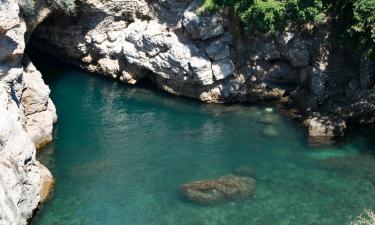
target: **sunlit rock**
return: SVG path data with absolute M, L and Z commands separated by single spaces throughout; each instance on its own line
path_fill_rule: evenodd
M 54 179 L 50 171 L 43 165 L 39 163 L 37 165 L 39 168 L 41 172 L 41 181 L 42 183 L 40 191 L 40 202 L 42 203 L 46 202 L 52 193 L 55 183 Z
M 315 146 L 324 145 L 329 145 L 333 143 L 336 137 L 343 137 L 345 134 L 346 126 L 346 122 L 339 118 L 326 115 L 315 114 L 304 121 L 304 125 L 307 127 L 308 135 L 309 140 L 311 145 Z

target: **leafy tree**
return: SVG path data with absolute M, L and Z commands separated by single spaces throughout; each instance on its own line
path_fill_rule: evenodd
M 353 17 L 354 21 L 349 30 L 350 34 L 358 41 L 359 47 L 367 56 L 375 55 L 375 0 L 358 0 L 353 2 Z

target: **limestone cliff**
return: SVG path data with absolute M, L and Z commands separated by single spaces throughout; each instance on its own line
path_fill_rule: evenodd
M 54 16 L 34 33 L 33 43 L 41 48 L 89 71 L 100 73 L 131 84 L 145 78 L 152 80 L 159 88 L 173 94 L 199 99 L 208 102 L 241 102 L 274 101 L 289 109 L 294 108 L 299 119 L 304 120 L 310 135 L 327 137 L 340 136 L 344 134 L 347 122 L 354 123 L 372 124 L 375 120 L 374 89 L 374 68 L 370 62 L 366 64 L 354 52 L 349 52 L 337 44 L 329 23 L 322 27 L 316 28 L 307 26 L 305 30 L 286 30 L 275 35 L 265 35 L 254 33 L 244 33 L 237 18 L 228 10 L 215 13 L 200 10 L 201 0 L 166 0 L 152 1 L 140 0 L 128 1 L 80 0 L 76 15 L 61 20 L 61 15 Z
M 286 30 L 275 35 L 265 35 L 254 33 L 244 33 L 238 20 L 228 9 L 213 13 L 200 10 L 200 0 L 135 0 L 129 1 L 79 0 L 75 15 L 65 15 L 51 11 L 42 0 L 37 1 L 35 14 L 27 18 L 21 13 L 16 0 L 0 0 L 0 224 L 25 224 L 41 201 L 46 198 L 46 191 L 52 182 L 50 172 L 35 159 L 36 149 L 51 141 L 53 125 L 57 118 L 54 106 L 49 97 L 50 90 L 44 83 L 40 74 L 24 53 L 29 37 L 33 33 L 31 40 L 34 45 L 86 70 L 106 75 L 130 84 L 146 79 L 153 81 L 159 88 L 172 94 L 194 98 L 207 102 L 227 103 L 240 102 L 252 103 L 260 101 L 273 101 L 288 109 L 295 108 L 297 117 L 304 121 L 310 136 L 330 138 L 343 135 L 348 122 L 355 123 L 374 124 L 375 116 L 374 66 L 373 61 L 363 59 L 336 44 L 329 26 L 299 30 Z
M 0 8 L 0 129 L 0 224 L 9 225 L 19 225 L 26 224 L 41 201 L 49 193 L 46 187 L 52 179 L 51 173 L 35 159 L 36 147 L 40 147 L 52 140 L 53 122 L 57 120 L 54 106 L 49 97 L 50 90 L 44 83 L 40 74 L 24 54 L 25 44 L 29 24 L 24 21 L 20 15 L 18 3 L 13 0 L 1 1 Z

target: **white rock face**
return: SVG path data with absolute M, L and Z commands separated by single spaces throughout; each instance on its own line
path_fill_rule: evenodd
M 150 21 L 137 21 L 129 25 L 128 29 L 125 29 L 123 34 L 124 40 L 122 44 L 123 48 L 123 53 L 128 62 L 145 68 L 157 74 L 166 79 L 183 80 L 194 82 L 195 81 L 204 85 L 208 85 L 213 83 L 213 77 L 210 60 L 204 55 L 200 53 L 198 49 L 192 44 L 185 44 L 180 42 L 176 34 L 168 31 L 167 27 L 159 23 L 155 20 Z
M 20 225 L 25 224 L 27 220 L 31 217 L 33 212 L 41 201 L 41 196 L 44 180 L 48 177 L 52 179 L 50 174 L 42 176 L 42 168 L 35 158 L 35 146 L 30 137 L 23 127 L 22 122 L 23 113 L 20 109 L 20 103 L 17 99 L 17 91 L 19 83 L 12 82 L 4 78 L 0 80 L 0 173 L 0 224 Z M 22 69 L 21 72 L 18 77 L 22 77 Z M 44 174 L 48 173 L 44 169 Z
M 144 0 L 124 1 L 82 0 L 75 19 L 54 20 L 53 24 L 46 23 L 36 31 L 35 42 L 39 47 L 80 66 L 92 72 L 97 72 L 128 83 L 133 84 L 146 77 L 161 89 L 175 95 L 185 96 L 208 102 L 246 102 L 292 100 L 298 99 L 301 110 L 318 111 L 328 97 L 337 98 L 331 94 L 340 92 L 335 89 L 346 90 L 352 96 L 368 96 L 363 99 L 338 107 L 327 107 L 323 109 L 346 119 L 349 118 L 366 123 L 370 123 L 375 120 L 374 98 L 368 93 L 373 93 L 374 86 L 371 82 L 373 71 L 371 65 L 365 70 L 361 79 L 353 79 L 354 71 L 343 66 L 342 60 L 336 61 L 342 55 L 333 57 L 329 54 L 341 51 L 331 51 L 332 45 L 327 37 L 329 32 L 323 28 L 309 34 L 297 30 L 289 29 L 274 35 L 263 35 L 256 32 L 245 35 L 237 20 L 225 9 L 215 13 L 200 10 L 201 0 L 168 0 L 148 1 Z M 358 86 L 371 87 L 364 94 Z M 336 109 L 344 110 L 350 108 L 344 112 L 331 112 Z M 348 84 L 341 84 L 345 80 L 353 80 Z M 331 73 L 337 73 L 337 76 L 327 76 Z M 305 97 L 299 99 L 299 94 Z M 358 105 L 362 110 L 356 110 Z M 350 85 L 347 89 L 344 85 Z
M 39 71 L 35 68 L 31 62 L 26 66 L 22 76 L 22 81 L 23 91 L 21 97 L 21 103 L 23 110 L 23 116 L 24 114 L 23 123 L 24 127 L 37 149 L 41 148 L 46 144 L 52 141 L 53 124 L 57 119 L 55 106 L 49 97 L 50 91 L 48 86 L 43 83 L 42 76 Z
M 54 106 L 49 97 L 49 88 L 44 83 L 39 72 L 35 68 L 24 56 L 26 25 L 25 21 L 21 18 L 18 4 L 16 0 L 5 0 L 0 3 L 0 225 L 25 225 L 31 217 L 33 212 L 42 200 L 41 195 L 45 196 L 50 188 L 47 181 L 53 179 L 48 170 L 37 161 L 35 157 L 36 148 L 52 140 L 52 127 L 57 118 Z
M 229 53 L 229 45 L 233 39 L 229 33 L 225 33 L 224 20 L 221 13 L 213 14 L 208 14 L 202 17 L 196 13 L 201 1 L 194 0 L 182 1 L 172 0 L 147 3 L 143 0 L 130 1 L 123 3 L 122 7 L 117 9 L 104 1 L 92 0 L 83 2 L 80 14 L 87 14 L 73 26 L 62 27 L 57 24 L 47 27 L 40 27 L 37 32 L 39 40 L 46 39 L 40 43 L 43 49 L 54 49 L 44 45 L 52 44 L 65 50 L 56 52 L 64 57 L 77 59 L 81 61 L 80 66 L 92 72 L 98 72 L 128 83 L 133 84 L 147 76 L 156 81 L 159 87 L 172 93 L 194 97 L 205 96 L 206 101 L 215 101 L 222 96 L 219 86 L 223 89 L 232 89 L 233 83 L 220 84 L 216 81 L 233 76 L 236 70 Z M 132 9 L 133 13 L 119 20 L 114 21 L 113 17 L 126 9 Z M 100 20 L 93 22 L 91 18 L 96 16 L 99 11 L 107 13 Z M 215 91 L 203 94 L 210 85 L 214 86 Z M 85 30 L 85 32 L 77 32 L 77 30 Z M 107 8 L 102 5 L 107 4 Z
M 216 80 L 220 80 L 224 79 L 232 74 L 233 74 L 235 68 L 233 63 L 229 60 L 221 60 L 213 63 L 212 68 Z
M 209 102 L 226 102 L 243 101 L 252 102 L 266 100 L 280 100 L 282 92 L 289 92 L 285 86 L 281 87 L 274 84 L 298 85 L 302 81 L 311 78 L 312 66 L 311 40 L 303 40 L 300 35 L 286 32 L 274 37 L 253 37 L 246 41 L 238 37 L 228 19 L 230 17 L 225 10 L 217 13 L 199 12 L 201 1 L 197 0 L 172 0 L 147 2 L 143 0 L 139 0 L 122 2 L 122 7 L 116 7 L 117 3 L 113 1 L 89 0 L 84 0 L 78 13 L 79 18 L 70 23 L 69 19 L 40 27 L 36 32 L 38 46 L 54 54 L 69 59 L 90 71 L 100 73 L 128 83 L 133 84 L 146 77 L 150 78 L 160 88 L 173 94 L 187 96 Z M 120 18 L 118 15 L 127 15 Z

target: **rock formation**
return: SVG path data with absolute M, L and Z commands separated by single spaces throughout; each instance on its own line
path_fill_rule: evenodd
M 20 15 L 20 10 L 16 0 L 6 0 L 1 2 L 0 9 L 0 129 L 0 224 L 13 225 L 19 225 L 26 224 L 39 204 L 46 198 L 51 187 L 49 180 L 53 179 L 51 173 L 35 159 L 36 147 L 41 147 L 52 139 L 53 124 L 56 120 L 56 114 L 54 106 L 49 97 L 49 89 L 42 80 L 41 75 L 24 55 L 25 45 L 25 36 L 27 32 L 28 23 Z
M 306 126 L 308 131 L 309 139 L 310 144 L 315 145 L 320 145 L 324 144 L 329 145 L 333 143 L 335 138 L 343 137 L 346 127 L 346 122 L 339 118 L 326 115 L 326 116 L 318 114 L 314 114 L 308 118 L 304 121 L 304 125 Z
M 217 203 L 222 201 L 235 200 L 239 200 L 244 199 L 250 196 L 255 189 L 256 182 L 252 178 L 233 175 L 229 175 L 215 179 L 198 181 L 186 184 L 181 185 L 181 191 L 184 197 L 193 202 L 197 204 L 203 205 L 207 205 Z
M 346 121 L 370 124 L 375 121 L 374 88 L 374 68 L 368 61 L 355 59 L 332 41 L 326 27 L 303 31 L 290 30 L 274 35 L 247 34 L 243 32 L 237 18 L 228 10 L 212 13 L 199 10 L 201 1 L 197 0 L 176 1 L 178 0 L 154 1 L 137 0 L 121 2 L 98 0 L 81 0 L 75 16 L 61 20 L 61 15 L 54 16 L 36 30 L 33 40 L 35 45 L 87 70 L 100 73 L 131 84 L 146 78 L 154 82 L 159 88 L 172 94 L 194 98 L 208 102 L 241 102 L 274 101 L 282 102 L 285 107 L 293 108 L 306 119 L 314 113 L 322 111 Z
M 53 182 L 50 173 L 35 160 L 35 150 L 51 141 L 53 125 L 57 118 L 54 106 L 49 97 L 49 90 L 42 80 L 41 75 L 23 52 L 30 37 L 34 45 L 86 70 L 99 73 L 133 85 L 143 79 L 149 79 L 159 88 L 169 93 L 193 98 L 208 102 L 228 103 L 239 102 L 275 101 L 285 108 L 293 108 L 302 118 L 311 137 L 332 137 L 344 135 L 345 129 L 350 123 L 373 124 L 375 120 L 375 110 L 374 63 L 368 59 L 364 59 L 336 44 L 326 27 L 300 31 L 288 29 L 274 35 L 265 35 L 243 32 L 237 18 L 227 9 L 214 13 L 200 10 L 201 0 L 161 0 L 149 1 L 143 0 L 121 1 L 95 0 L 79 0 L 75 15 L 63 15 L 59 12 L 51 12 L 43 0 L 37 1 L 34 14 L 26 18 L 20 10 L 16 0 L 1 0 L 0 9 L 0 195 L 0 224 L 25 224 L 39 203 L 47 197 L 47 191 Z M 269 124 L 272 120 L 268 118 L 262 122 Z M 267 134 L 274 133 L 268 127 Z M 216 197 L 222 198 L 225 191 Z

